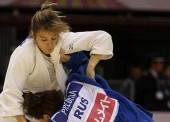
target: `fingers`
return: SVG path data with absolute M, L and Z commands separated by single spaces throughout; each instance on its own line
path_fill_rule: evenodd
M 70 55 L 66 55 L 65 52 L 66 51 L 62 48 L 61 48 L 59 53 L 60 55 L 60 61 L 64 63 L 68 62 L 70 59 Z
M 70 55 L 60 54 L 60 61 L 64 63 L 68 62 L 70 59 Z

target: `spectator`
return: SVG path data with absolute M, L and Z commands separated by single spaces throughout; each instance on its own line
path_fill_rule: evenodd
M 170 64 L 166 67 L 165 72 L 165 82 L 164 95 L 166 102 L 166 106 L 165 110 L 166 110 L 170 111 Z
M 143 76 L 138 88 L 139 92 L 138 97 L 136 102 L 144 107 L 149 110 L 164 110 L 165 108 L 165 103 L 163 89 L 164 83 L 162 75 L 164 71 L 165 59 L 161 54 L 156 53 L 152 55 L 151 54 L 149 61 L 149 66 L 148 70 L 144 76 Z
M 137 86 L 139 85 L 137 85 L 141 79 L 142 75 L 142 68 L 138 65 L 131 65 L 128 71 L 129 73 L 128 77 L 123 83 L 120 89 L 120 91 L 124 96 L 133 101 L 135 101 L 137 93 Z

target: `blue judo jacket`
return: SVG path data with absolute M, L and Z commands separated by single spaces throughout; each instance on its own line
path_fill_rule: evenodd
M 108 84 L 106 80 L 98 75 L 95 76 L 95 82 L 93 79 L 86 77 L 85 72 L 88 63 L 88 59 L 84 54 L 83 52 L 79 52 L 77 53 L 71 54 L 71 60 L 64 65 L 69 69 L 71 69 L 71 73 L 70 71 L 66 84 L 66 87 L 65 100 L 63 105 L 62 108 L 51 117 L 50 122 L 153 122 L 152 116 L 154 116 L 152 114 L 144 109 L 140 106 L 132 102 L 120 94 L 111 89 Z

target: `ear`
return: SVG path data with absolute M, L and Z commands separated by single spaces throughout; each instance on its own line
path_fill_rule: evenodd
M 48 121 L 50 118 L 50 116 L 46 114 L 44 114 L 43 117 L 44 120 Z

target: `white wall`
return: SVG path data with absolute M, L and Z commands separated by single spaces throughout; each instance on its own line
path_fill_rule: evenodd
M 138 10 L 157 10 L 162 11 L 160 10 L 166 11 L 170 11 L 170 0 L 116 0 L 118 1 L 128 8 Z

